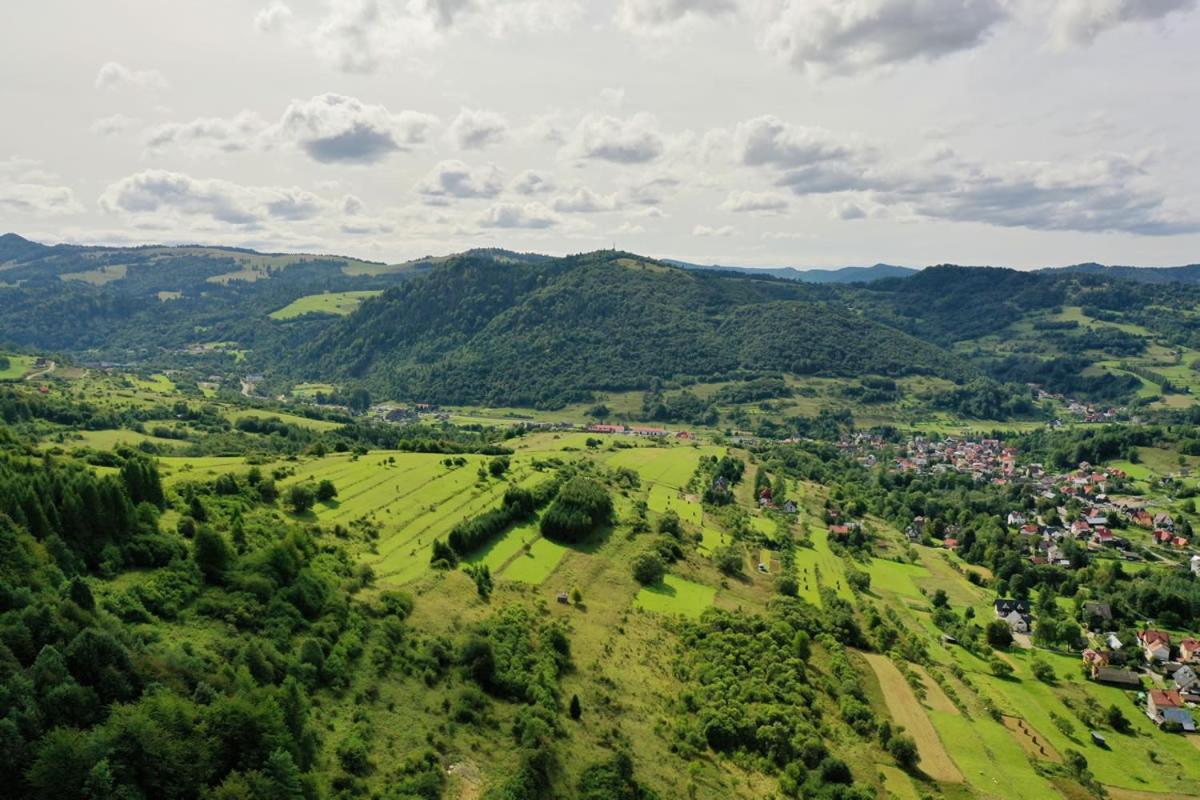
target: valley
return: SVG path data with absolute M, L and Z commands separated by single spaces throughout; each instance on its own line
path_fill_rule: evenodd
M 1084 274 L 1004 274 L 981 289 L 975 269 L 941 267 L 870 283 L 823 285 L 681 268 L 619 253 L 552 259 L 486 253 L 397 267 L 166 249 L 118 255 L 57 250 L 4 265 L 13 274 L 3 330 L 0 603 L 0 739 L 19 797 L 94 797 L 97 785 L 137 786 L 149 796 L 269 797 L 292 786 L 305 797 L 454 798 L 864 798 L 1200 798 L 1200 740 L 1191 728 L 1200 617 L 1197 411 L 1200 295 Z M 21 327 L 34 314 L 52 314 L 61 289 L 96 311 L 63 328 Z M 984 290 L 1004 308 L 984 327 L 963 316 L 961 301 Z M 123 305 L 130 296 L 178 292 L 150 307 Z

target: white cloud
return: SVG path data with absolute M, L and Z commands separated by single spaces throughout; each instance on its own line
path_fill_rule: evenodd
M 763 46 L 794 67 L 812 73 L 852 73 L 904 62 L 933 60 L 980 45 L 1010 15 L 1005 0 L 776 0 L 766 4 L 762 33 Z
M 495 166 L 490 164 L 474 168 L 459 160 L 447 160 L 438 163 L 415 187 L 418 192 L 432 198 L 493 198 L 502 192 L 503 185 L 500 172 Z
M 122 88 L 127 88 L 149 89 L 153 90 L 166 88 L 168 83 L 165 77 L 161 72 L 152 69 L 144 70 L 134 70 L 118 62 L 110 62 L 102 65 L 95 79 L 95 88 L 105 90 L 114 90 Z
M 480 217 L 478 223 L 482 228 L 508 228 L 545 229 L 559 224 L 560 220 L 555 213 L 537 201 L 524 204 L 502 203 L 491 206 Z
M 831 219 L 847 221 L 865 218 L 868 213 L 858 204 L 851 201 L 846 201 L 837 204 L 831 209 L 830 216 Z
M 849 144 L 841 141 L 832 133 L 823 129 L 791 125 L 772 115 L 765 115 L 739 123 L 736 127 L 733 136 L 734 156 L 739 163 L 750 166 L 769 165 L 793 167 L 847 157 L 853 152 Z
M 652 115 L 640 113 L 624 119 L 606 115 L 588 115 L 578 124 L 564 150 L 569 157 L 581 159 L 595 159 L 628 164 L 644 163 L 657 159 L 664 151 L 664 140 Z
M 600 195 L 583 186 L 570 194 L 557 197 L 553 202 L 553 209 L 558 212 L 569 213 L 590 213 L 614 211 L 620 209 L 620 202 L 615 194 Z
M 260 33 L 277 33 L 283 31 L 290 25 L 294 15 L 291 8 L 285 3 L 280 0 L 276 0 L 256 13 L 253 23 L 254 29 Z
M 735 12 L 737 8 L 736 0 L 621 0 L 617 13 L 617 21 L 619 26 L 629 31 L 640 34 L 656 34 L 672 28 L 683 22 L 710 18 Z
M 1197 8 L 1197 0 L 1055 0 L 1050 6 L 1048 24 L 1054 40 L 1059 45 L 1088 45 L 1103 33 L 1124 23 L 1154 21 L 1173 13 Z M 1039 3 L 1026 2 L 1031 23 L 1035 14 L 1039 15 L 1041 24 L 1046 24 L 1044 7 Z
M 390 0 L 332 0 L 328 13 L 318 24 L 310 40 L 319 57 L 346 72 L 373 73 L 386 63 L 398 61 L 443 42 L 449 36 L 465 28 L 477 29 L 488 35 L 501 38 L 520 33 L 531 33 L 563 29 L 579 17 L 580 5 L 573 0 L 409 0 L 401 4 Z
M 241 226 L 254 226 L 269 220 L 296 221 L 310 220 L 330 212 L 334 206 L 318 196 L 298 188 L 245 186 L 221 179 L 198 179 L 186 174 L 161 170 L 146 170 L 126 177 L 109 185 L 99 199 L 100 208 L 108 212 L 145 216 L 168 215 L 204 218 L 220 223 Z
M 460 150 L 481 149 L 502 142 L 508 135 L 509 126 L 505 118 L 500 114 L 490 111 L 463 108 L 448 129 L 448 137 Z
M 117 113 L 95 120 L 89 127 L 90 132 L 103 137 L 114 137 L 123 134 L 131 128 L 138 121 L 123 114 Z
M 699 224 L 693 228 L 692 235 L 698 237 L 729 237 L 735 235 L 735 229 L 731 226 L 712 227 L 707 225 Z
M 787 198 L 776 193 L 769 192 L 759 193 L 744 191 L 736 191 L 730 193 L 721 205 L 722 209 L 733 212 L 762 212 L 775 213 L 784 211 L 789 207 Z
M 311 158 L 322 163 L 372 164 L 395 152 L 408 150 L 427 142 L 432 128 L 437 122 L 436 117 L 413 111 L 391 112 L 383 106 L 366 104 L 355 98 L 327 93 L 310 99 L 293 101 L 285 111 L 274 133 L 280 138 L 295 143 Z
M 544 193 L 554 190 L 553 180 L 543 173 L 533 170 L 525 170 L 515 177 L 509 188 L 514 193 L 525 195 L 531 195 Z
M 143 143 L 149 152 L 157 153 L 170 149 L 178 149 L 193 155 L 237 152 L 251 149 L 269 126 L 263 119 L 253 112 L 244 111 L 231 118 L 201 118 L 186 122 L 170 122 L 152 127 L 144 133 Z
M 0 184 L 0 209 L 6 212 L 36 216 L 49 216 L 79 213 L 85 209 L 75 200 L 73 190 L 68 187 L 29 183 L 12 183 L 5 181 Z

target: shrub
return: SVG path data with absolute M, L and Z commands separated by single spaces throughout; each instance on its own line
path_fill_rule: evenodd
M 657 583 L 661 581 L 666 571 L 665 563 L 658 553 L 651 551 L 646 551 L 635 557 L 632 563 L 632 570 L 634 578 L 641 584 L 646 585 Z

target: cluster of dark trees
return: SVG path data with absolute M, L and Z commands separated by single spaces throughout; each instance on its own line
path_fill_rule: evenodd
M 554 499 L 559 490 L 559 480 L 553 477 L 530 490 L 515 485 L 507 489 L 500 506 L 477 516 L 463 520 L 452 527 L 444 543 L 440 538 L 433 541 L 431 563 L 444 567 L 453 567 L 461 559 L 484 546 L 514 525 L 531 518 L 536 512 Z
M 567 542 L 579 542 L 610 522 L 613 512 L 612 499 L 604 485 L 591 477 L 577 476 L 566 480 L 540 520 L 540 532 L 549 539 Z

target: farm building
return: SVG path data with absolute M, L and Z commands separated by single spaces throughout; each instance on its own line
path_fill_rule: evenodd
M 1146 630 L 1137 632 L 1137 638 L 1143 649 L 1147 661 L 1160 663 L 1168 660 L 1170 656 L 1170 637 L 1166 632 L 1154 630 Z

